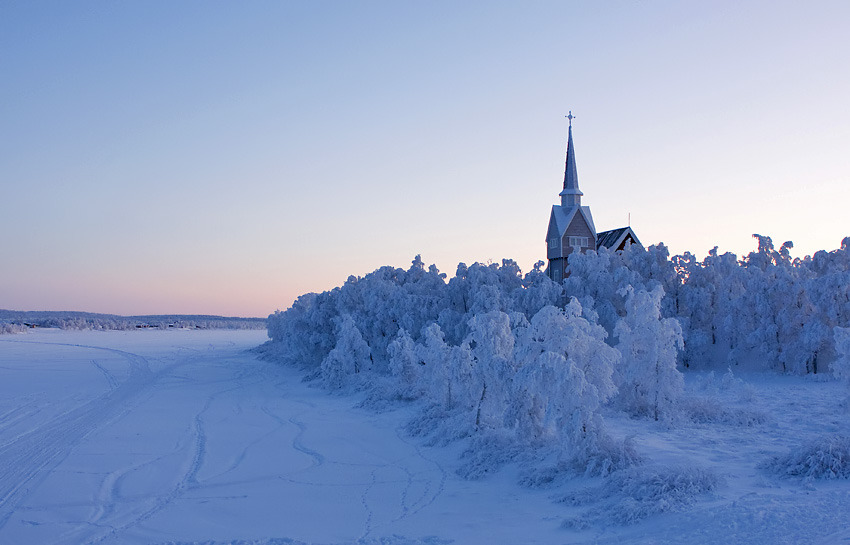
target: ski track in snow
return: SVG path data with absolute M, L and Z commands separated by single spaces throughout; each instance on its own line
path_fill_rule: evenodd
M 311 467 L 322 466 L 325 462 L 325 457 L 318 452 L 305 446 L 303 439 L 305 433 L 307 429 L 306 425 L 302 422 L 298 420 L 293 416 L 287 421 L 298 428 L 298 433 L 293 437 L 292 444 L 292 448 L 311 457 L 313 461 Z M 284 422 L 279 417 L 270 412 L 267 412 L 280 422 Z
M 291 445 L 293 449 L 306 455 L 313 459 L 310 468 L 320 466 L 325 463 L 325 457 L 315 450 L 311 449 L 304 444 L 303 438 L 307 428 L 306 424 L 298 419 L 298 415 L 293 416 L 288 419 L 283 418 L 277 414 L 269 406 L 263 406 L 261 409 L 263 413 L 270 417 L 282 427 L 290 426 L 295 426 L 298 430 L 297 434 L 292 438 Z
M 376 466 L 370 473 L 370 481 L 361 496 L 361 502 L 366 513 L 364 531 L 358 540 L 365 540 L 378 528 L 389 523 L 397 522 L 416 514 L 434 503 L 442 494 L 444 490 L 447 476 L 445 469 L 434 460 L 424 455 L 420 447 L 402 436 L 402 427 L 395 429 L 397 439 L 412 449 L 416 453 L 405 460 L 393 460 L 381 465 Z M 387 513 L 381 513 L 386 520 L 379 522 L 375 522 L 376 514 L 369 500 L 369 494 L 378 485 L 395 484 L 402 484 L 398 508 L 400 513 L 394 517 Z M 435 469 L 418 472 L 423 476 L 416 479 L 416 474 L 410 471 L 409 466 L 411 462 L 410 458 L 416 458 L 430 465 Z M 422 494 L 410 504 L 408 497 L 410 491 L 416 483 L 424 484 Z M 435 486 L 434 479 L 426 476 L 435 472 L 440 475 Z M 392 478 L 392 473 L 402 472 L 405 476 L 401 479 Z M 387 477 L 379 478 L 379 474 L 387 474 Z
M 0 443 L 0 449 L 17 440 L 18 436 L 25 434 L 19 433 L 13 436 L 9 430 L 21 424 L 26 425 L 26 422 L 34 418 L 39 414 L 43 412 L 48 404 L 46 401 L 37 399 L 33 396 L 27 396 L 24 402 L 0 415 L 0 433 L 9 432 L 9 437 Z
M 379 464 L 356 464 L 339 460 L 330 460 L 320 452 L 308 446 L 304 439 L 309 427 L 302 419 L 304 412 L 284 419 L 267 406 L 263 406 L 262 411 L 282 426 L 288 424 L 295 426 L 298 431 L 292 438 L 291 445 L 293 450 L 303 453 L 311 458 L 311 465 L 296 472 L 302 473 L 326 464 L 357 467 L 373 466 L 365 483 L 353 482 L 348 486 L 365 486 L 359 498 L 364 511 L 363 531 L 358 539 L 365 540 L 381 524 L 374 522 L 377 516 L 369 496 L 377 485 L 403 483 L 400 494 L 399 514 L 393 517 L 389 514 L 380 513 L 389 522 L 396 522 L 416 513 L 430 505 L 442 494 L 447 476 L 446 472 L 439 464 L 423 455 L 419 447 L 402 437 L 400 428 L 396 429 L 396 437 L 415 452 L 416 457 L 434 466 L 439 474 L 438 484 L 434 485 L 433 480 L 426 477 L 416 479 L 414 473 L 399 461 L 389 461 Z M 423 493 L 409 505 L 408 495 L 415 482 L 424 483 Z M 284 476 L 286 482 L 319 486 L 328 486 L 316 482 Z M 400 481 L 391 477 L 381 478 L 380 473 L 404 472 L 405 477 Z
M 110 354 L 127 364 L 128 373 L 117 373 L 99 358 L 75 353 L 62 372 L 70 372 L 74 365 L 90 364 L 105 381 L 67 396 L 51 399 L 59 411 L 43 412 L 51 401 L 28 393 L 0 413 L 0 431 L 7 431 L 0 446 L 0 543 L 14 514 L 19 526 L 12 535 L 27 535 L 23 528 L 42 531 L 46 524 L 56 528 L 46 542 L 54 545 L 124 543 L 128 536 L 146 532 L 166 511 L 184 501 L 204 501 L 205 492 L 218 488 L 263 483 L 275 476 L 280 482 L 319 489 L 356 489 L 362 511 L 360 541 L 372 542 L 377 529 L 402 520 L 427 508 L 442 494 L 448 473 L 396 428 L 395 438 L 404 450 L 400 454 L 362 453 L 363 458 L 354 460 L 313 445 L 310 436 L 322 437 L 325 429 L 312 427 L 350 413 L 350 401 L 336 397 L 330 407 L 318 406 L 310 398 L 326 396 L 320 390 L 298 387 L 296 397 L 289 399 L 292 379 L 273 364 L 259 361 L 250 356 L 240 358 L 232 365 L 216 353 L 229 347 L 224 343 L 198 348 L 186 346 L 173 347 L 169 355 L 156 357 L 156 371 L 143 348 L 129 351 L 87 343 L 2 339 L 6 343 L 20 343 Z M 200 402 L 192 414 L 174 413 L 175 425 L 189 417 L 172 446 L 156 447 L 138 443 L 141 452 L 128 452 L 100 469 L 63 471 L 62 475 L 80 475 L 92 483 L 87 502 L 83 493 L 64 500 L 61 493 L 48 503 L 28 499 L 52 476 L 63 463 L 90 436 L 134 416 L 134 421 L 165 391 L 191 391 L 190 402 Z M 262 449 L 266 441 L 279 441 L 285 437 L 291 450 L 307 457 L 309 464 L 292 467 L 274 475 L 249 476 L 240 474 L 249 456 L 268 454 Z M 257 412 L 271 421 L 252 430 L 242 444 L 231 443 L 232 455 L 218 458 L 209 466 L 209 419 L 234 418 L 247 424 L 257 423 Z M 321 473 L 323 466 L 343 467 L 341 481 L 333 482 Z M 47 514 L 70 509 L 82 515 L 50 523 Z M 155 487 L 146 490 L 143 475 L 157 475 Z M 238 494 L 209 497 L 239 499 L 247 496 Z M 48 357 L 61 361 L 63 352 L 48 353 Z M 221 436 L 217 429 L 214 437 L 220 449 Z M 229 474 L 243 477 L 227 480 Z
M 91 361 L 94 366 L 103 374 L 105 379 L 106 379 L 110 389 L 114 389 L 119 386 L 119 382 L 111 372 L 95 360 L 93 358 Z
M 101 543 L 111 538 L 118 537 L 120 533 L 138 525 L 147 520 L 167 506 L 181 495 L 184 491 L 197 485 L 197 474 L 203 462 L 205 451 L 205 437 L 201 417 L 202 413 L 209 407 L 208 403 L 195 417 L 192 432 L 191 448 L 187 449 L 190 456 L 189 462 L 183 474 L 170 491 L 165 494 L 155 497 L 152 505 L 143 511 L 134 515 L 127 521 L 119 525 L 107 525 L 111 528 L 109 532 L 88 540 L 87 543 L 94 544 Z M 116 485 L 119 481 L 116 480 L 111 488 L 111 492 L 107 500 L 113 499 L 119 489 Z
M 207 450 L 207 439 L 204 427 L 203 415 L 208 411 L 216 399 L 221 396 L 260 382 L 263 378 L 239 372 L 234 379 L 235 385 L 215 391 L 208 395 L 202 408 L 194 417 L 187 436 L 183 436 L 187 441 L 187 447 L 181 450 L 187 451 L 185 468 L 178 480 L 174 482 L 171 489 L 167 493 L 154 497 L 151 505 L 144 510 L 131 516 L 128 520 L 119 525 L 109 524 L 111 530 L 106 534 L 90 539 L 87 543 L 94 544 L 101 543 L 113 538 L 119 538 L 122 532 L 139 525 L 150 519 L 188 491 L 199 487 L 198 475 L 203 465 Z M 117 487 L 113 487 L 111 498 L 117 494 Z M 217 382 L 231 384 L 230 380 Z
M 75 344 L 11 340 L 1 341 L 36 344 L 53 344 L 95 350 L 101 350 L 120 355 L 130 363 L 130 376 L 123 384 L 92 400 L 56 416 L 50 420 L 16 437 L 0 447 L 0 530 L 4 527 L 20 503 L 69 452 L 72 448 L 105 421 L 128 409 L 127 404 L 128 400 L 146 386 L 152 376 L 147 360 L 139 355 L 115 349 Z
M 105 423 L 119 419 L 131 411 L 130 401 L 156 382 L 191 359 L 180 358 L 157 373 L 152 373 L 148 360 L 142 355 L 112 348 L 82 344 L 0 339 L 3 342 L 61 346 L 100 351 L 119 355 L 129 363 L 130 375 L 120 384 L 113 374 L 95 360 L 90 361 L 106 379 L 110 387 L 107 392 L 79 406 L 74 407 L 0 445 L 0 531 L 5 526 L 10 517 L 24 500 L 85 437 Z M 152 505 L 126 520 L 112 520 L 122 479 L 141 467 L 159 462 L 164 456 L 111 473 L 105 478 L 90 520 L 83 522 L 80 531 L 66 533 L 61 542 L 74 543 L 99 543 L 146 520 L 169 504 L 185 490 L 197 485 L 197 474 L 203 462 L 205 451 L 205 439 L 202 416 L 216 396 L 243 387 L 245 383 L 242 376 L 236 375 L 237 385 L 233 386 L 231 380 L 223 381 L 231 385 L 210 395 L 203 408 L 195 417 L 190 433 L 189 463 L 183 475 L 169 492 L 155 498 Z M 0 423 L 24 419 L 35 411 L 28 411 L 34 401 L 6 412 L 0 418 Z M 94 536 L 101 528 L 108 528 L 109 532 Z M 193 353 L 192 360 L 202 356 Z
M 419 458 L 433 465 L 436 470 L 439 474 L 439 478 L 436 486 L 432 492 L 433 479 L 424 479 L 420 481 L 425 484 L 422 494 L 409 506 L 407 504 L 407 494 L 414 482 L 413 475 L 408 473 L 410 478 L 404 491 L 403 498 L 403 513 L 398 520 L 417 513 L 434 503 L 442 494 L 445 488 L 447 477 L 447 471 L 435 460 L 426 456 L 419 445 L 410 441 L 403 436 L 401 428 L 396 428 L 396 435 L 400 440 L 413 448 Z

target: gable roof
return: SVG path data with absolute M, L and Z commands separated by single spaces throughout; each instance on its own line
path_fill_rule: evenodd
M 597 250 L 602 247 L 615 250 L 619 248 L 622 243 L 626 240 L 627 236 L 631 236 L 635 243 L 643 247 L 639 240 L 630 226 L 629 226 L 602 232 L 597 235 Z
M 550 222 L 554 221 L 557 228 L 558 234 L 562 238 L 577 213 L 582 215 L 595 238 L 597 235 L 595 225 L 593 221 L 589 206 L 581 206 L 565 207 L 558 205 L 553 205 Z

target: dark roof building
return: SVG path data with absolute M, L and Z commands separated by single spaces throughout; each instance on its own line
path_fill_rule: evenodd
M 636 244 L 642 247 L 642 245 L 635 234 L 631 227 L 628 226 L 602 232 L 597 234 L 597 240 L 596 249 L 603 247 L 616 251 L 623 250 L 629 244 Z

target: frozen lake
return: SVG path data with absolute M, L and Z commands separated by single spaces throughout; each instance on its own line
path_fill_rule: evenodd
M 850 419 L 838 401 L 844 392 L 840 383 L 759 373 L 726 384 L 717 376 L 686 374 L 689 399 L 703 402 L 708 415 L 725 414 L 724 421 L 690 422 L 671 427 L 610 411 L 605 420 L 615 437 L 632 436 L 645 463 L 636 469 L 638 478 L 651 483 L 653 473 L 672 468 L 700 468 L 723 479 L 719 489 L 624 526 L 615 520 L 618 513 L 661 507 L 675 496 L 648 497 L 643 489 L 623 491 L 605 487 L 606 480 L 577 477 L 554 488 L 533 489 L 517 485 L 519 468 L 510 465 L 476 482 L 456 476 L 464 441 L 436 448 L 403 432 L 413 407 L 382 413 L 356 407 L 357 398 L 331 395 L 302 381 L 298 371 L 255 358 L 248 350 L 266 341 L 265 331 L 167 331 L 91 332 L 44 330 L 0 337 L 0 544 L 350 544 L 373 545 L 625 543 L 850 543 L 850 484 L 847 480 L 811 481 L 779 478 L 762 469 L 764 461 L 824 434 L 848 434 Z M 591 486 L 582 503 L 559 503 L 553 500 Z M 586 521 L 562 528 L 563 520 Z
M 550 543 L 558 540 L 561 507 L 551 502 L 547 492 L 523 490 L 512 483 L 508 473 L 488 481 L 467 482 L 452 473 L 459 452 L 452 448 L 428 448 L 399 431 L 406 418 L 404 411 L 382 414 L 354 408 L 353 398 L 335 397 L 302 383 L 297 372 L 256 358 L 246 351 L 266 341 L 265 331 L 159 331 L 91 332 L 45 330 L 0 338 L 0 543 L 37 544 L 214 542 L 219 543 L 314 543 L 446 543 Z

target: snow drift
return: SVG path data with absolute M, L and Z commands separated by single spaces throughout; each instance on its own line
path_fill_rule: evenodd
M 835 434 L 820 437 L 801 446 L 785 455 L 773 457 L 763 464 L 767 470 L 776 474 L 787 477 L 799 477 L 807 479 L 850 479 L 850 436 Z

